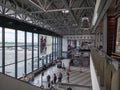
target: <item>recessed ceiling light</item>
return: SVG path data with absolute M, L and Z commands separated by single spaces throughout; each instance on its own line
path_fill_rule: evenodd
M 63 10 L 62 13 L 69 13 L 69 10 L 65 9 L 67 10 Z

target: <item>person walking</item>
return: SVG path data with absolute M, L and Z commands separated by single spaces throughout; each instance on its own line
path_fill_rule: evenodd
M 58 78 L 58 82 L 61 83 L 62 79 L 62 73 L 60 71 Z
M 50 80 L 51 78 L 49 74 L 47 77 L 48 86 L 50 89 Z
M 54 72 L 54 76 L 53 79 L 55 85 L 56 83 L 57 77 L 55 73 Z
M 62 69 L 65 70 L 65 64 L 63 62 L 62 67 Z
M 51 79 L 50 75 L 47 75 L 47 82 L 50 82 L 50 78 Z

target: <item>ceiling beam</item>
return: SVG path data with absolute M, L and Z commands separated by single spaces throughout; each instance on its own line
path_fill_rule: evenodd
M 45 9 L 31 0 L 28 0 L 30 3 L 42 10 L 45 11 Z M 39 2 L 39 4 L 40 4 L 40 3 Z
M 68 9 L 64 8 L 62 9 L 54 9 L 43 11 L 34 11 L 29 13 L 44 13 L 53 12 L 57 12 L 66 10 Z M 85 10 L 83 9 L 93 10 L 93 7 L 81 7 L 79 8 L 72 8 L 69 10 Z
M 73 17 L 75 22 L 76 22 L 77 25 L 79 25 L 76 18 L 70 8 L 67 1 L 66 0 L 62 0 L 68 10 L 70 10 L 70 13 L 72 17 Z

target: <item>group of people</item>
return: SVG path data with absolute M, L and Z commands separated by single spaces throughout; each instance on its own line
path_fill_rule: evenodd
M 58 76 L 55 72 L 53 75 L 53 80 L 52 77 L 49 75 L 47 75 L 47 79 L 48 87 L 50 88 L 51 87 L 52 88 L 55 83 L 56 85 L 57 81 L 59 85 L 61 84 L 63 76 L 61 72 L 59 72 Z M 68 69 L 66 73 L 67 77 L 67 81 L 69 84 L 69 78 L 70 74 Z
M 53 76 L 53 80 L 50 75 L 47 75 L 47 80 L 48 86 L 49 88 L 53 86 L 54 83 L 55 85 L 58 80 L 59 85 L 62 81 L 63 76 L 61 72 L 59 72 L 58 77 L 54 72 Z

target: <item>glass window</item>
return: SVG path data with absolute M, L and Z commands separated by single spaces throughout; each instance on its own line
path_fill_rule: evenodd
M 38 34 L 34 34 L 34 70 L 38 68 Z
M 53 60 L 55 60 L 55 49 L 56 51 L 55 44 L 55 37 L 53 37 L 52 40 L 52 44 L 53 44 L 52 48 Z
M 46 56 L 43 56 L 43 59 L 44 65 L 48 63 L 46 63 L 47 61 L 46 60 Z
M 23 76 L 25 67 L 24 68 L 25 64 L 24 66 L 25 59 L 24 55 L 25 57 L 25 51 L 24 53 L 25 49 L 24 51 L 25 47 L 25 42 L 24 44 L 25 40 L 25 32 L 21 31 L 18 31 L 18 41 L 17 45 L 18 43 L 17 47 L 18 57 L 17 55 L 18 61 L 18 78 Z
M 39 68 L 42 67 L 42 60 L 40 58 L 39 63 Z
M 46 53 L 48 58 L 47 59 L 48 64 L 50 61 L 50 57 L 49 57 L 52 52 L 52 37 L 51 36 L 47 36 L 47 40 L 46 45 L 47 49 L 46 47 Z
M 52 52 L 52 37 L 51 36 L 47 36 L 47 44 L 46 42 L 47 49 L 46 53 L 49 54 L 53 53 Z
M 0 72 L 2 72 L 2 28 L 0 26 Z
M 30 73 L 32 70 L 32 33 L 27 32 L 27 73 Z
M 5 73 L 9 75 L 14 77 L 15 75 L 15 30 L 10 29 L 6 28 L 5 31 Z

